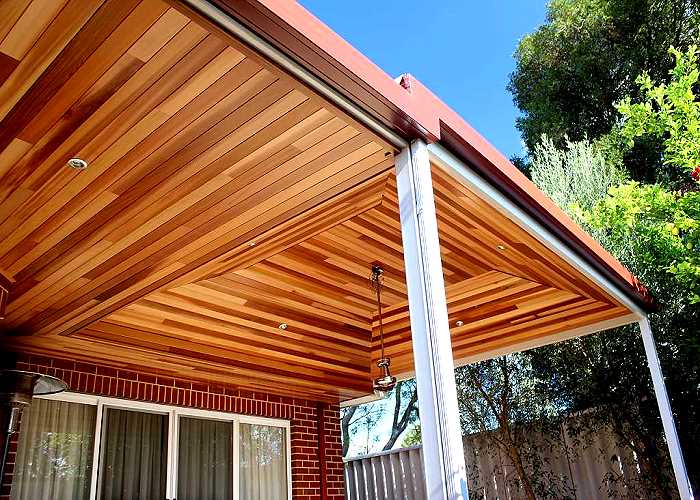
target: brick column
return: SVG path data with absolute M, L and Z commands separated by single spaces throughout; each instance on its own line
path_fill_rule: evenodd
M 324 425 L 325 467 L 326 478 L 325 482 L 327 497 L 328 500 L 345 500 L 345 494 L 344 465 L 342 457 L 342 448 L 340 422 L 340 410 L 338 404 L 334 405 L 327 405 L 324 407 L 322 420 Z
M 13 474 L 18 443 L 18 434 L 14 434 L 11 439 L 11 443 L 9 451 L 7 464 L 5 468 L 5 472 L 1 482 L 0 493 L 0 500 L 10 500 L 10 492 Z

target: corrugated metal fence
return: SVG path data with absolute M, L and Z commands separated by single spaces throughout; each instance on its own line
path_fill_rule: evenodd
M 646 498 L 646 494 L 634 493 L 624 485 L 637 484 L 639 469 L 634 456 L 629 451 L 618 449 L 610 432 L 600 431 L 584 443 L 567 438 L 567 432 L 563 432 L 564 441 L 563 445 L 544 456 L 548 467 L 544 474 L 565 485 L 567 496 L 575 499 Z M 425 500 L 426 496 L 420 445 L 416 446 L 345 460 L 346 496 L 347 500 Z M 470 497 L 481 499 L 520 500 L 525 498 L 518 484 L 516 474 L 507 457 L 499 450 L 490 445 L 488 437 L 483 432 L 463 437 L 468 475 Z M 611 483 L 607 480 L 611 474 L 624 479 Z

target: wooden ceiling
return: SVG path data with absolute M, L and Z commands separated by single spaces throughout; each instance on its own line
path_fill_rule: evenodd
M 12 283 L 5 319 L 0 323 L 7 348 L 232 383 L 251 389 L 322 399 L 350 399 L 370 392 L 372 361 L 378 357 L 376 305 L 369 283 L 370 265 L 380 262 L 386 270 L 383 300 L 386 311 L 387 350 L 398 373 L 411 372 L 412 359 L 392 148 L 346 115 L 233 39 L 223 38 L 160 0 L 11 0 L 0 4 L 0 273 Z M 446 173 L 434 167 L 436 199 L 451 326 L 455 353 L 458 360 L 627 313 L 588 280 Z M 65 165 L 73 156 L 88 161 L 88 169 L 79 172 Z
M 491 353 L 522 348 L 547 337 L 550 343 L 554 336 L 597 323 L 628 315 L 629 311 L 598 288 L 581 273 L 512 221 L 501 214 L 450 174 L 433 165 L 432 172 L 444 271 L 453 354 L 458 364 L 486 357 Z M 413 368 L 407 300 L 388 304 L 384 311 L 386 350 L 397 373 L 410 373 Z M 398 203 L 394 184 L 385 195 L 383 206 L 398 214 Z M 379 359 L 378 322 L 374 316 L 373 359 Z M 452 280 L 451 275 L 459 268 L 470 271 L 466 279 Z

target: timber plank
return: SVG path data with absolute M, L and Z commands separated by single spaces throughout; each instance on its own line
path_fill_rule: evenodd
M 98 1 L 71 0 L 50 25 L 20 64 L 11 77 L 0 89 L 0 150 L 4 148 L 11 141 L 16 130 L 22 130 L 54 94 L 84 62 L 94 50 L 121 22 L 137 4 L 139 0 L 107 0 L 101 5 Z M 27 92 L 22 91 L 32 84 Z M 31 73 L 28 79 L 26 73 Z M 94 11 L 94 15 L 87 19 Z

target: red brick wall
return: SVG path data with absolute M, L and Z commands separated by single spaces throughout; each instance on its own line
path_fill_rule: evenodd
M 68 384 L 71 391 L 112 397 L 249 415 L 291 420 L 291 451 L 293 500 L 344 500 L 344 483 L 339 410 L 338 406 L 295 398 L 288 398 L 257 392 L 253 393 L 222 385 L 128 371 L 77 362 L 32 356 L 19 358 L 16 369 L 40 372 L 60 378 Z M 17 446 L 16 437 L 12 445 L 0 492 L 0 500 L 8 500 Z M 319 442 L 325 443 L 321 454 L 325 459 L 323 468 L 319 459 Z M 323 429 L 323 435 L 320 440 L 319 429 Z M 326 475 L 322 481 L 322 470 Z M 322 482 L 326 489 L 322 493 Z

